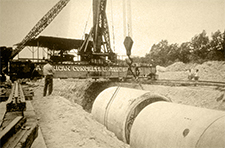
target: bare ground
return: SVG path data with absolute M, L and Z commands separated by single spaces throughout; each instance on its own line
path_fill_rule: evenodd
M 64 148 L 62 147 L 69 148 L 83 147 L 86 148 L 103 148 L 107 147 L 112 148 L 125 148 L 129 146 L 118 140 L 113 133 L 109 131 L 102 125 L 93 119 L 91 115 L 87 112 L 83 110 L 81 106 L 75 103 L 70 102 L 69 100 L 59 95 L 57 91 L 57 84 L 60 83 L 60 79 L 53 82 L 56 84 L 54 92 L 51 96 L 42 97 L 42 90 L 43 86 L 41 85 L 35 88 L 35 94 L 33 102 L 34 107 L 37 115 L 39 119 L 39 125 L 43 134 L 44 139 L 48 148 Z M 75 82 L 70 82 L 71 86 Z M 70 85 L 66 86 L 70 87 Z M 76 97 L 74 94 L 74 98 Z

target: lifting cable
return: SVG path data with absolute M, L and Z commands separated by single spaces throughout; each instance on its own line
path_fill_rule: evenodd
M 123 15 L 124 31 L 124 36 L 125 38 L 128 37 L 132 38 L 132 23 L 131 8 L 131 0 L 123 0 Z M 138 79 L 138 74 L 137 76 L 135 71 L 135 74 L 132 69 L 133 59 L 131 57 L 131 53 L 129 56 L 127 53 L 128 59 L 130 60 L 130 64 L 128 61 L 127 65 L 128 63 L 128 71 L 130 71 L 136 80 L 136 81 L 142 90 L 144 90 L 144 89 L 139 80 Z M 137 64 L 136 66 L 138 66 Z M 136 68 L 135 69 L 136 71 Z
M 92 8 L 90 8 L 87 20 L 85 25 L 83 34 L 82 39 L 84 38 L 85 40 L 85 32 L 90 18 Z
M 128 11 L 128 8 L 129 7 L 130 7 L 130 3 L 129 6 L 128 6 L 127 8 L 127 2 L 128 4 L 127 0 L 123 0 L 123 24 L 124 38 L 126 39 L 128 37 L 132 37 L 130 36 L 131 34 L 131 30 L 128 28 L 130 28 L 128 23 L 132 21 L 130 21 L 128 20 L 127 22 L 127 19 L 131 19 L 131 16 L 128 17 L 127 15 L 129 15 L 130 15 L 130 9 Z M 136 77 L 136 75 L 132 70 L 133 59 L 131 58 L 131 54 L 128 54 L 127 52 L 127 56 L 130 61 L 126 63 L 128 64 L 128 71 L 130 71 L 134 77 L 135 79 Z M 128 14 L 127 14 L 127 10 L 128 12 Z M 127 48 L 126 50 L 128 50 Z
M 125 1 L 127 0 L 123 0 L 123 24 L 124 38 L 125 38 L 127 34 L 126 29 L 126 2 Z
M 127 0 L 127 5 L 128 17 L 127 15 L 128 19 L 127 25 L 128 29 L 128 36 L 132 37 L 132 22 L 131 9 L 131 0 Z
M 129 0 L 123 0 L 123 24 L 124 34 L 124 38 L 127 36 L 132 37 L 132 21 L 131 17 L 132 19 L 131 12 L 131 1 Z
M 114 26 L 113 13 L 113 11 L 112 0 L 111 1 L 111 17 L 112 25 L 112 29 L 113 43 L 113 50 L 115 53 L 115 39 Z

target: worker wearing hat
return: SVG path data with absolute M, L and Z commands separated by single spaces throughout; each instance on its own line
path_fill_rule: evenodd
M 43 96 L 46 96 L 47 90 L 48 88 L 48 94 L 51 95 L 53 88 L 53 78 L 54 70 L 52 64 L 52 60 L 48 59 L 46 60 L 47 64 L 45 64 L 43 68 L 44 82 L 44 89 Z

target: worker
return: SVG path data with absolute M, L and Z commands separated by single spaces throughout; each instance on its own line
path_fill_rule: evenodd
M 137 80 L 138 78 L 138 77 L 140 74 L 139 68 L 137 64 L 134 64 L 135 70 L 135 74 Z
M 197 68 L 194 74 L 194 80 L 197 81 L 198 81 L 199 77 L 198 73 L 199 71 Z
M 10 75 L 9 77 L 6 73 L 5 75 L 6 79 L 6 85 L 11 86 L 12 86 L 12 81 L 10 79 Z
M 46 63 L 43 68 L 44 82 L 44 91 L 43 96 L 46 96 L 47 90 L 48 88 L 48 93 L 50 96 L 53 90 L 53 78 L 54 70 L 52 64 L 52 60 L 48 59 L 45 61 L 47 61 L 47 65 Z
M 34 67 L 35 67 L 32 72 L 31 75 L 31 80 L 35 80 L 35 81 L 40 78 L 41 78 L 41 74 L 37 71 L 40 71 L 37 69 L 41 68 L 35 64 Z
M 10 76 L 6 74 L 7 72 L 7 67 L 4 67 L 2 70 L 1 78 L 1 82 L 5 82 L 5 86 L 6 85 L 10 87 L 12 86 L 12 81 L 10 80 Z
M 192 80 L 192 70 L 190 68 L 188 71 L 188 80 Z

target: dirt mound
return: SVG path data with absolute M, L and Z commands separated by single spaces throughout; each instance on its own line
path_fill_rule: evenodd
M 178 62 L 174 63 L 171 65 L 167 67 L 167 71 L 185 71 L 186 69 L 186 64 L 185 64 L 182 62 Z
M 129 146 L 118 140 L 113 133 L 109 131 L 102 125 L 93 119 L 93 118 L 90 114 L 83 110 L 81 106 L 75 103 L 72 103 L 68 100 L 63 97 L 58 96 L 56 89 L 51 96 L 43 97 L 41 96 L 43 88 L 42 86 L 39 86 L 34 89 L 35 93 L 34 99 L 32 102 L 39 120 L 39 125 L 41 128 L 47 147 L 52 148 L 59 148 L 63 147 L 68 148 L 74 148 L 78 147 L 91 148 L 91 147 L 96 148 L 96 147 L 101 148 L 109 147 L 110 148 L 125 148 L 129 147 Z M 63 87 L 68 87 L 64 81 L 62 81 L 62 88 L 67 89 Z M 86 87 L 86 85 L 80 86 L 79 90 Z
M 209 61 L 202 64 L 192 64 L 194 63 L 185 64 L 181 62 L 177 62 L 167 67 L 167 71 L 163 73 L 159 73 L 159 78 L 164 79 L 172 79 L 183 80 L 187 80 L 188 72 L 187 70 L 190 69 L 198 69 L 199 71 L 200 80 L 215 81 L 225 82 L 225 74 L 224 76 L 225 70 L 225 61 Z
M 203 79 L 207 80 L 208 78 L 208 80 L 219 81 L 225 81 L 225 62 L 223 61 L 208 61 L 210 62 L 206 62 L 200 65 L 197 65 L 196 64 L 195 69 L 199 69 L 199 74 L 202 78 Z

